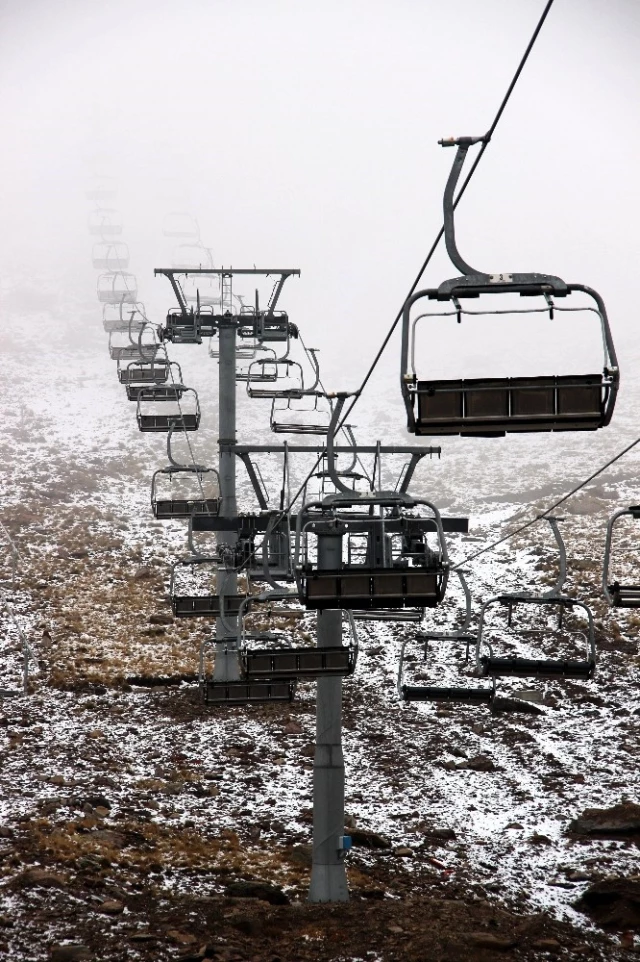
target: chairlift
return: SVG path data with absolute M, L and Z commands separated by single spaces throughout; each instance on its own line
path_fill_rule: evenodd
M 217 331 L 217 322 L 210 307 L 199 307 L 195 310 L 192 306 L 188 311 L 177 308 L 170 309 L 166 318 L 166 322 L 163 332 L 163 340 L 169 341 L 175 344 L 201 344 L 203 339 L 213 337 Z
M 130 259 L 128 247 L 126 243 L 118 241 L 101 241 L 94 244 L 92 250 L 92 263 L 94 268 L 109 271 L 124 271 L 128 268 Z
M 116 271 L 102 274 L 98 277 L 97 288 L 98 300 L 104 304 L 134 304 L 137 300 L 137 280 L 134 274 L 121 271 Z
M 449 563 L 440 514 L 433 503 L 404 494 L 374 492 L 365 496 L 340 492 L 323 500 L 305 505 L 298 515 L 296 538 L 296 569 L 302 602 L 307 609 L 342 608 L 367 610 L 435 607 L 442 599 L 446 589 Z M 310 548 L 310 535 L 318 536 L 326 529 L 344 533 L 342 567 L 330 569 L 320 568 Z M 435 533 L 438 545 L 433 550 L 426 541 L 428 533 Z M 430 517 L 419 516 L 418 508 L 426 508 Z
M 353 643 L 346 646 L 316 647 L 292 645 L 290 635 L 280 638 L 281 643 L 265 648 L 255 648 L 250 645 L 250 640 L 246 632 L 246 617 L 254 605 L 265 601 L 269 602 L 275 595 L 282 596 L 282 592 L 266 592 L 260 595 L 248 597 L 242 604 L 239 618 L 242 634 L 242 645 L 240 651 L 241 664 L 245 676 L 248 680 L 271 679 L 312 679 L 322 677 L 345 677 L 354 673 L 357 661 L 358 643 L 355 625 L 350 612 L 345 612 L 351 628 Z
M 614 527 L 623 516 L 629 516 L 635 521 L 640 520 L 640 506 L 634 505 L 616 511 L 609 520 L 607 527 L 604 556 L 602 582 L 603 590 L 606 600 L 612 607 L 623 608 L 640 608 L 640 585 L 621 584 L 618 580 L 610 582 L 609 577 L 612 543 Z
M 187 273 L 181 285 L 184 297 L 186 302 L 206 307 L 214 307 L 221 311 L 221 291 L 218 277 L 214 275 L 189 275 Z
M 464 594 L 465 604 L 463 620 L 459 628 L 447 630 L 422 630 L 413 637 L 404 640 L 400 651 L 397 687 L 400 700 L 404 702 L 438 702 L 472 704 L 490 704 L 495 696 L 495 678 L 491 687 L 479 686 L 477 684 L 452 686 L 416 684 L 408 685 L 404 683 L 404 676 L 406 659 L 405 652 L 407 645 L 416 641 L 424 643 L 424 661 L 426 669 L 428 659 L 430 642 L 436 642 L 439 647 L 445 646 L 447 652 L 457 644 L 464 643 L 466 648 L 464 661 L 468 665 L 470 646 L 476 642 L 476 635 L 469 631 L 472 613 L 470 592 L 463 571 L 456 568 L 455 573 L 458 577 Z
M 243 600 L 247 596 L 239 594 L 218 594 L 216 588 L 216 573 L 220 563 L 217 557 L 198 555 L 179 560 L 172 565 L 169 591 L 171 606 L 175 617 L 193 617 L 222 618 L 226 616 L 237 617 Z
M 115 188 L 106 184 L 99 184 L 85 191 L 85 195 L 86 199 L 97 204 L 101 207 L 106 204 L 112 203 L 116 200 L 117 192 Z
M 170 362 L 164 358 L 145 361 L 132 361 L 123 366 L 119 360 L 118 365 L 118 379 L 120 383 L 126 385 L 129 399 L 137 401 L 137 394 L 129 395 L 129 389 L 166 383 L 170 372 Z
M 255 340 L 247 346 L 236 351 L 236 358 L 243 360 L 249 360 L 250 364 L 236 367 L 236 382 L 248 382 L 250 378 L 254 383 L 276 383 L 278 372 L 278 360 L 275 350 L 259 345 Z M 262 363 L 257 367 L 254 360 L 257 350 L 268 352 L 268 356 L 259 359 Z M 211 344 L 209 351 L 210 357 L 219 357 L 219 350 Z
M 153 433 L 176 432 L 192 432 L 198 430 L 201 417 L 201 412 L 197 392 L 192 388 L 173 385 L 174 391 L 173 395 L 162 397 L 155 393 L 158 389 L 154 387 L 144 388 L 139 392 L 137 400 L 137 420 L 140 431 Z M 190 410 L 185 411 L 182 406 L 186 398 L 190 399 Z M 179 386 L 179 393 L 174 390 Z M 172 409 L 167 411 L 167 406 Z
M 202 687 L 204 703 L 210 705 L 238 706 L 256 703 L 290 702 L 294 700 L 297 681 L 285 679 L 277 681 L 270 680 L 249 682 L 239 681 L 230 681 L 224 682 L 208 681 L 204 683 Z
M 140 301 L 132 305 L 121 303 L 115 304 L 103 303 L 103 328 L 106 333 L 120 333 L 129 332 L 137 334 L 148 323 L 144 306 Z
M 195 465 L 190 467 L 178 466 L 173 464 L 155 471 L 152 477 L 151 492 L 151 503 L 154 516 L 160 520 L 189 519 L 195 515 L 206 514 L 217 515 L 221 504 L 219 478 L 217 469 Z
M 451 435 L 497 437 L 512 432 L 538 432 L 592 430 L 607 426 L 613 413 L 619 382 L 619 369 L 604 302 L 597 292 L 581 284 L 567 284 L 557 276 L 535 273 L 511 273 L 489 274 L 478 272 L 463 260 L 456 246 L 454 223 L 454 193 L 468 148 L 484 138 L 460 138 L 439 142 L 444 146 L 457 146 L 457 152 L 444 194 L 445 241 L 450 259 L 463 275 L 444 282 L 438 288 L 419 291 L 406 300 L 403 315 L 401 389 L 407 413 L 409 432 L 418 435 Z M 443 380 L 426 377 L 416 369 L 416 326 L 421 321 L 433 322 L 448 316 L 480 318 L 489 314 L 530 314 L 532 323 L 547 313 L 553 320 L 554 312 L 579 310 L 594 316 L 602 333 L 604 364 L 602 373 L 532 377 L 514 377 Z M 509 293 L 537 300 L 542 305 L 505 311 L 487 310 L 471 311 L 461 306 L 460 300 Z M 412 307 L 423 298 L 452 304 L 452 309 L 422 314 L 412 319 Z M 558 306 L 556 298 L 564 299 L 581 293 L 589 299 L 586 307 Z
M 261 358 L 256 360 L 250 365 L 247 383 L 247 392 L 251 398 L 265 398 L 300 399 L 305 395 L 314 393 L 319 383 L 319 367 L 316 356 L 316 350 L 311 348 L 305 351 L 311 363 L 314 375 L 313 383 L 305 385 L 304 371 L 301 364 L 297 361 L 286 358 L 279 358 L 275 360 Z
M 198 241 L 200 237 L 200 230 L 197 220 L 191 215 L 185 212 L 179 211 L 172 211 L 165 216 L 163 221 L 162 232 L 164 236 L 178 238 L 182 238 L 186 240 Z
M 532 592 L 503 593 L 490 598 L 483 603 L 480 614 L 476 645 L 476 668 L 479 675 L 495 677 L 509 677 L 588 680 L 593 677 L 596 666 L 595 631 L 592 612 L 585 603 L 563 594 L 562 590 L 566 577 L 566 550 L 557 522 L 562 519 L 548 516 L 544 519 L 550 524 L 559 552 L 560 560 L 558 577 L 553 586 L 544 593 L 536 594 Z M 483 639 L 487 611 L 495 605 L 501 605 L 507 609 L 507 628 L 511 628 L 513 609 L 519 605 L 530 605 L 542 607 L 555 607 L 558 612 L 558 631 L 562 628 L 564 611 L 581 611 L 587 620 L 587 632 L 578 632 L 585 644 L 587 657 L 583 659 L 538 659 L 494 656 L 492 643 Z M 487 646 L 488 654 L 483 654 L 483 643 Z
M 117 210 L 104 208 L 100 208 L 90 213 L 88 224 L 90 233 L 104 238 L 118 235 L 122 233 L 123 227 L 121 216 Z
M 274 397 L 272 401 L 270 424 L 271 430 L 276 433 L 282 433 L 302 435 L 326 435 L 329 429 L 332 413 L 331 402 L 323 391 L 310 391 L 301 395 L 281 397 Z
M 211 251 L 200 243 L 194 244 L 185 243 L 175 246 L 172 256 L 172 267 L 177 270 L 205 269 L 214 267 Z
M 110 331 L 109 336 L 109 353 L 112 360 L 121 361 L 153 361 L 161 347 L 155 338 L 153 330 L 147 322 L 136 330 L 137 337 L 134 341 L 132 335 L 133 331 Z M 144 334 L 148 334 L 145 340 Z M 150 338 L 150 330 L 152 333 Z

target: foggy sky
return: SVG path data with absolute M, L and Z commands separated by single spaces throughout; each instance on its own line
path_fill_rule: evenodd
M 302 277 L 288 282 L 286 305 L 310 342 L 319 346 L 331 386 L 355 387 L 401 303 L 441 222 L 441 196 L 453 154 L 436 145 L 440 136 L 481 133 L 489 126 L 543 7 L 543 0 L 475 0 L 313 3 L 185 0 L 181 4 L 135 0 L 98 5 L 76 0 L 4 0 L 0 5 L 0 119 L 2 126 L 0 224 L 0 269 L 61 272 L 78 299 L 95 297 L 84 192 L 94 172 L 116 175 L 127 240 L 143 297 L 159 319 L 172 301 L 166 280 L 153 278 L 153 266 L 167 266 L 170 248 L 160 231 L 164 213 L 181 205 L 196 214 L 217 264 L 301 267 Z M 596 287 L 605 296 L 620 354 L 638 355 L 635 309 L 640 204 L 637 187 L 640 5 L 632 0 L 557 0 L 509 106 L 459 211 L 459 244 L 464 257 L 483 271 L 546 271 Z M 424 278 L 427 287 L 456 274 L 441 250 Z M 398 346 L 394 345 L 383 363 L 396 372 Z

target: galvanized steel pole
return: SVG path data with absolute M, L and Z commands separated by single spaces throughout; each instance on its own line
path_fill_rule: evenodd
M 342 677 L 323 677 L 317 679 L 317 716 L 313 795 L 313 856 L 309 902 L 341 902 L 349 899 L 342 841 L 344 834 L 344 762 L 341 739 L 342 733 Z M 318 568 L 336 570 L 342 567 L 342 531 L 328 524 L 322 531 L 318 531 Z M 342 638 L 342 613 L 340 609 L 318 611 L 317 622 L 317 647 L 340 646 Z
M 236 456 L 235 452 L 236 434 L 236 320 L 230 317 L 221 320 L 219 326 L 219 405 L 218 416 L 220 493 L 221 497 L 220 516 L 234 519 L 237 515 L 236 482 Z M 239 660 L 235 652 L 237 633 L 237 615 L 224 614 L 226 623 L 236 631 L 232 644 L 223 640 L 230 635 L 221 618 L 216 619 L 216 655 L 213 681 L 234 681 L 240 678 Z M 232 595 L 237 593 L 237 575 L 235 570 L 229 570 L 222 564 L 217 570 L 217 595 Z M 221 545 L 235 545 L 238 535 L 234 532 L 219 532 L 217 541 Z

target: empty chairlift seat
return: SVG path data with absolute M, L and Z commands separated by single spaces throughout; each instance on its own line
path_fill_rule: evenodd
M 274 600 L 281 600 L 296 596 L 295 592 L 269 591 L 256 596 L 248 597 L 243 604 L 241 612 L 242 644 L 241 659 L 244 672 L 247 678 L 311 678 L 338 676 L 342 677 L 353 674 L 357 664 L 358 642 L 354 620 L 350 612 L 345 612 L 351 631 L 352 643 L 347 645 L 309 647 L 292 644 L 293 639 L 289 631 L 280 637 L 277 644 L 273 644 L 268 648 L 252 648 L 249 642 L 250 636 L 246 629 L 247 619 L 252 612 L 263 618 L 261 609 L 264 604 L 270 604 Z
M 607 413 L 607 403 L 611 394 L 612 378 L 606 375 L 590 374 L 579 376 L 548 376 L 537 378 L 470 379 L 454 381 L 418 381 L 414 389 L 417 403 L 416 433 L 434 435 L 458 434 L 463 435 L 502 435 L 509 432 L 561 431 L 568 430 L 594 430 L 603 426 Z
M 202 685 L 203 700 L 205 704 L 213 706 L 238 706 L 256 703 L 293 702 L 297 682 L 293 679 L 269 679 L 261 681 L 231 681 L 227 682 L 213 681 L 205 681 Z
M 137 393 L 144 387 L 161 384 L 168 380 L 170 369 L 170 363 L 164 358 L 160 360 L 140 361 L 131 361 L 122 366 L 120 360 L 118 366 L 118 378 L 121 384 L 126 385 L 129 400 L 137 400 Z M 132 395 L 128 394 L 131 387 Z
M 107 238 L 121 234 L 123 229 L 122 219 L 118 211 L 111 209 L 101 208 L 91 212 L 89 219 L 89 230 L 91 234 Z
M 164 218 L 162 228 L 164 236 L 184 239 L 196 242 L 200 240 L 200 229 L 197 221 L 193 216 L 186 212 L 182 211 L 170 211 Z
M 105 304 L 135 304 L 137 300 L 137 280 L 135 275 L 120 270 L 99 275 L 97 283 L 98 300 Z
M 153 473 L 151 491 L 151 503 L 154 516 L 160 520 L 189 519 L 195 515 L 209 514 L 217 515 L 220 507 L 219 484 L 219 476 L 216 469 L 203 467 L 187 467 L 170 465 Z
M 92 263 L 94 268 L 109 271 L 125 271 L 129 265 L 129 250 L 127 244 L 123 242 L 109 241 L 102 241 L 94 244 L 92 252 Z
M 240 607 L 246 596 L 235 594 L 218 595 L 216 587 L 216 572 L 220 562 L 218 558 L 197 556 L 179 560 L 171 567 L 170 592 L 171 608 L 176 617 L 235 618 L 240 611 Z
M 596 667 L 595 632 L 592 613 L 586 605 L 578 600 L 562 595 L 536 596 L 524 594 L 506 594 L 490 598 L 482 606 L 476 644 L 476 667 L 478 674 L 495 678 L 505 677 L 588 680 L 593 677 Z M 586 648 L 586 658 L 535 658 L 516 656 L 502 656 L 494 654 L 494 645 L 487 638 L 485 622 L 488 609 L 496 604 L 509 608 L 509 624 L 512 609 L 518 605 L 556 606 L 563 610 L 581 611 L 585 616 L 587 624 L 587 633 L 579 632 L 577 636 L 582 638 Z
M 445 238 L 448 254 L 462 275 L 443 282 L 440 287 L 416 292 L 406 301 L 403 312 L 401 371 L 401 390 L 407 413 L 408 430 L 417 435 L 501 436 L 507 433 L 594 430 L 608 425 L 613 413 L 619 381 L 618 365 L 604 302 L 597 292 L 581 284 L 567 284 L 557 276 L 537 273 L 512 273 L 490 274 L 475 270 L 463 260 L 456 246 L 454 219 L 454 198 L 456 186 L 469 147 L 483 139 L 464 137 L 440 142 L 444 146 L 457 146 L 457 152 L 444 194 Z M 423 370 L 422 353 L 430 360 L 438 358 L 431 335 L 437 336 L 438 327 L 447 316 L 478 328 L 491 315 L 503 315 L 503 320 L 513 315 L 527 315 L 529 342 L 535 344 L 536 330 L 547 315 L 553 320 L 555 312 L 581 311 L 580 319 L 597 324 L 602 335 L 603 367 L 601 372 L 573 374 L 557 373 L 542 376 L 441 379 Z M 526 298 L 527 306 L 515 306 L 508 298 L 500 309 L 495 308 L 495 295 Z M 424 299 L 448 306 L 415 315 L 415 307 Z M 416 340 L 416 333 L 427 325 L 427 348 L 422 352 Z M 471 298 L 481 307 L 473 311 L 463 307 L 462 300 Z M 500 345 L 500 357 L 509 356 L 509 344 Z
M 303 602 L 308 609 L 337 608 L 367 610 L 380 610 L 435 607 L 444 597 L 448 575 L 448 558 L 440 514 L 430 502 L 391 492 L 362 498 L 357 494 L 340 493 L 308 505 L 299 513 L 297 535 L 300 586 Z M 321 566 L 310 551 L 310 535 L 319 536 L 336 529 L 343 532 L 343 562 L 340 568 Z M 428 544 L 428 533 L 434 533 L 436 540 L 435 549 Z M 429 517 L 418 514 L 420 508 L 429 510 Z
M 194 431 L 198 429 L 200 421 L 200 408 L 196 392 L 182 384 L 173 383 L 139 388 L 136 392 L 137 408 L 137 420 L 140 431 L 145 432 L 160 433 Z
M 143 388 L 138 394 L 137 420 L 140 431 L 153 433 L 182 432 L 192 432 L 198 430 L 201 416 L 199 401 L 196 391 L 183 385 L 174 385 L 161 397 L 156 388 Z

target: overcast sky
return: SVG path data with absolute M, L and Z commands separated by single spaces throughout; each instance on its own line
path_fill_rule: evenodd
M 449 134 L 481 134 L 489 125 L 544 5 L 542 0 L 388 0 L 303 2 L 207 0 L 89 3 L 84 0 L 0 0 L 0 121 L 3 133 L 0 157 L 0 266 L 64 271 L 87 301 L 94 297 L 85 193 L 93 172 L 116 175 L 125 230 L 143 299 L 159 313 L 171 303 L 167 281 L 153 279 L 152 268 L 169 260 L 170 247 L 160 231 L 164 213 L 181 205 L 195 214 L 218 264 L 301 267 L 302 278 L 291 281 L 286 303 L 310 343 L 316 343 L 329 373 L 348 362 L 354 387 L 395 314 L 441 222 L 441 195 L 453 155 L 436 144 Z M 459 210 L 459 242 L 464 257 L 480 270 L 548 271 L 598 288 L 608 303 L 616 341 L 629 353 L 637 349 L 635 291 L 639 250 L 637 164 L 640 142 L 640 4 L 634 0 L 556 0 L 504 118 Z M 424 279 L 429 287 L 456 273 L 441 252 Z M 392 347 L 384 367 L 397 371 L 398 347 Z

